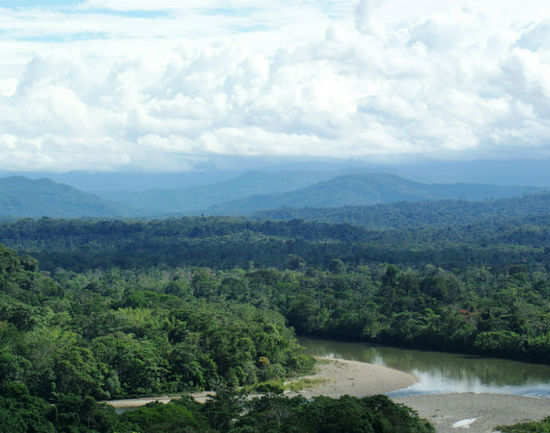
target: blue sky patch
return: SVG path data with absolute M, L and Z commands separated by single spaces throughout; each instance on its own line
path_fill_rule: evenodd
M 48 8 L 53 7 L 57 8 L 64 7 L 62 8 L 76 6 L 82 3 L 82 0 L 4 0 L 0 2 L 0 7 L 13 8 Z
M 69 13 L 86 14 L 84 13 L 93 14 L 97 14 L 118 16 L 122 17 L 137 18 L 152 18 L 165 17 L 170 16 L 170 12 L 163 10 L 125 10 L 127 11 L 119 10 L 105 9 L 88 9 L 82 10 L 66 11 Z
M 197 10 L 202 14 L 213 16 L 222 16 L 243 17 L 247 17 L 251 15 L 259 10 L 258 8 L 253 8 L 249 7 L 249 8 L 206 8 Z
M 66 42 L 94 40 L 108 39 L 109 35 L 105 33 L 97 32 L 79 32 L 81 33 L 66 34 L 52 35 L 54 34 L 39 36 L 25 36 L 17 39 L 21 41 L 36 42 L 65 43 Z
M 165 17 L 170 15 L 169 11 L 159 10 L 116 10 L 100 8 L 90 9 L 77 9 L 78 6 L 84 3 L 84 0 L 0 0 L 0 8 L 17 9 L 44 9 L 61 10 L 65 13 L 82 14 L 99 14 L 119 16 L 124 17 L 147 18 Z

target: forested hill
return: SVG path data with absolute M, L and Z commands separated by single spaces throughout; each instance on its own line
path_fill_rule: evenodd
M 256 212 L 255 216 L 260 219 L 279 220 L 286 220 L 299 219 L 332 223 L 344 223 L 362 226 L 371 229 L 386 229 L 390 228 L 401 229 L 431 226 L 462 225 L 485 223 L 491 220 L 498 220 L 502 223 L 507 220 L 521 220 L 526 223 L 533 223 L 537 217 L 545 216 L 550 214 L 550 193 L 538 193 L 519 197 L 473 202 L 458 200 L 450 200 L 415 202 L 404 202 L 367 206 L 350 206 L 334 208 L 324 208 L 280 209 Z
M 172 188 L 153 188 L 142 191 L 117 191 L 101 192 L 100 197 L 116 202 L 125 207 L 132 210 L 132 215 L 157 216 L 171 214 L 199 214 L 208 207 L 230 200 L 242 199 L 256 194 L 279 193 L 298 189 L 332 177 L 331 172 L 315 171 L 295 171 L 269 172 L 249 171 L 231 179 L 217 182 L 211 184 L 188 187 L 183 183 L 175 183 Z
M 540 188 L 533 187 L 462 184 L 424 184 L 387 174 L 364 174 L 333 177 L 335 172 L 290 171 L 274 173 L 249 172 L 232 179 L 210 185 L 205 185 L 188 188 L 181 186 L 172 190 L 128 191 L 103 191 L 100 196 L 79 190 L 71 186 L 45 179 L 32 180 L 21 176 L 0 178 L 0 218 L 13 217 L 40 217 L 65 218 L 88 217 L 145 217 L 200 214 L 246 216 L 264 210 L 282 208 L 333 208 L 343 206 L 358 206 L 397 202 L 442 200 L 447 199 L 476 200 L 496 199 L 540 192 Z M 299 217 L 310 219 L 307 214 Z
M 310 266 L 328 266 L 334 259 L 340 259 L 349 264 L 388 263 L 415 266 L 430 264 L 451 268 L 471 264 L 501 266 L 518 263 L 535 265 L 547 263 L 550 252 L 550 216 L 530 217 L 527 225 L 517 220 L 488 220 L 476 224 L 435 226 L 398 230 L 369 230 L 347 224 L 331 224 L 298 220 L 284 221 L 252 221 L 239 218 L 193 217 L 145 221 L 28 219 L 0 224 L 0 242 L 39 259 L 43 268 L 53 270 L 59 267 L 78 271 L 116 266 L 127 269 L 154 266 L 206 266 L 218 269 L 230 269 L 236 267 L 273 266 L 278 268 Z
M 290 192 L 252 196 L 241 200 L 230 201 L 210 207 L 205 213 L 216 215 L 249 215 L 261 210 L 284 208 L 328 208 L 344 206 L 358 206 L 407 201 L 426 201 L 452 199 L 469 200 L 483 200 L 517 196 L 542 191 L 538 188 L 518 186 L 504 186 L 469 184 L 423 184 L 392 175 L 379 173 L 359 175 L 341 176 Z
M 44 216 L 69 218 L 76 217 L 111 217 L 119 213 L 114 205 L 109 204 L 93 194 L 82 192 L 70 186 L 54 182 L 48 179 L 33 180 L 18 176 L 0 178 L 0 217 L 39 217 Z
M 433 428 L 412 411 L 382 396 L 360 399 L 345 397 L 339 400 L 324 398 L 309 401 L 301 397 L 289 399 L 274 393 L 255 401 L 233 390 L 242 389 L 283 392 L 283 381 L 289 376 L 312 371 L 313 358 L 303 353 L 285 319 L 262 293 L 263 305 L 256 306 L 244 301 L 243 271 L 223 276 L 223 285 L 242 299 L 217 296 L 218 275 L 208 269 L 135 270 L 127 272 L 111 271 L 76 274 L 59 269 L 53 278 L 40 272 L 36 260 L 19 256 L 0 245 L 0 433 L 154 433 L 158 432 L 191 433 L 290 432 L 363 431 L 383 433 L 433 433 Z M 95 401 L 103 399 L 165 394 L 184 394 L 183 398 L 167 405 L 155 404 L 118 416 L 113 408 Z M 216 389 L 216 397 L 202 406 L 186 395 L 190 390 Z M 252 275 L 260 291 L 269 272 Z M 343 430 L 332 429 L 334 422 L 345 421 Z M 273 413 L 278 413 L 278 426 L 271 422 Z M 250 291 L 256 287 L 251 279 Z

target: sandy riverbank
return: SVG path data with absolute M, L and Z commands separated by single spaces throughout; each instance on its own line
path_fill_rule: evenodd
M 508 395 L 462 393 L 458 394 L 428 395 L 394 399 L 394 401 L 405 404 L 418 412 L 420 416 L 430 421 L 439 433 L 457 433 L 464 431 L 470 433 L 492 433 L 497 425 L 508 425 L 520 422 L 538 420 L 550 415 L 550 399 L 534 398 Z
M 542 399 L 508 395 L 463 393 L 413 396 L 404 398 L 393 398 L 396 402 L 405 404 L 418 412 L 420 416 L 427 419 L 435 426 L 438 433 L 456 433 L 462 431 L 473 433 L 491 433 L 497 425 L 506 425 L 524 421 L 541 419 L 550 415 L 550 399 Z M 416 378 L 410 374 L 382 366 L 360 362 L 328 358 L 320 358 L 317 367 L 318 371 L 314 374 L 297 380 L 311 379 L 314 385 L 298 392 L 288 392 L 289 396 L 300 394 L 307 398 L 320 395 L 336 398 L 346 394 L 359 397 L 381 394 L 408 387 L 416 382 Z M 118 409 L 126 409 L 139 407 L 153 401 L 165 403 L 177 397 L 165 396 L 161 397 L 112 401 L 107 403 Z M 204 402 L 212 393 L 203 392 L 192 395 L 197 401 Z
M 300 379 L 309 379 L 320 382 L 312 387 L 297 392 L 307 398 L 314 396 L 322 395 L 336 398 L 346 394 L 357 397 L 362 397 L 385 393 L 410 386 L 417 381 L 413 375 L 397 370 L 382 366 L 362 362 L 328 358 L 318 358 L 317 373 Z M 288 393 L 292 395 L 297 393 Z
M 538 420 L 550 416 L 550 399 L 533 398 L 509 395 L 460 393 L 450 394 L 426 395 L 392 399 L 410 407 L 417 411 L 421 417 L 428 419 L 436 429 L 437 433 L 456 433 L 462 431 L 473 433 L 491 433 L 497 425 L 508 425 L 520 422 Z M 299 392 L 306 397 L 321 395 L 336 397 L 347 394 L 359 397 L 385 393 L 410 386 L 416 382 L 414 376 L 400 371 L 380 366 L 360 362 L 339 360 L 318 363 L 319 371 L 314 375 L 308 377 L 312 379 L 326 379 L 326 382 Z

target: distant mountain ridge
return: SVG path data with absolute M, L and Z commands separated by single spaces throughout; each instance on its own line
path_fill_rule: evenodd
M 144 171 L 128 167 L 113 171 L 79 170 L 64 172 L 24 172 L 13 170 L 0 170 L 0 177 L 15 176 L 23 176 L 34 179 L 48 178 L 60 183 L 68 184 L 80 190 L 97 194 L 106 191 L 137 191 L 179 189 L 224 182 L 250 171 L 267 173 L 286 172 L 332 172 L 335 176 L 345 174 L 387 173 L 425 183 L 450 184 L 459 183 L 487 184 L 504 186 L 513 185 L 527 185 L 550 188 L 550 159 L 539 158 L 535 159 L 463 160 L 412 159 L 408 160 L 384 161 L 353 159 L 308 158 L 231 156 L 211 155 L 205 160 L 191 164 L 182 171 Z
M 44 216 L 62 218 L 91 217 L 110 217 L 117 216 L 119 212 L 116 206 L 109 203 L 92 194 L 80 191 L 70 186 L 54 182 L 48 179 L 33 180 L 19 176 L 0 178 L 0 217 L 40 217 Z
M 236 216 L 248 216 L 267 210 L 285 209 L 288 214 L 290 209 L 305 209 L 302 213 L 307 220 L 318 209 L 322 219 L 339 221 L 350 217 L 327 216 L 330 212 L 325 208 L 357 207 L 399 202 L 429 202 L 441 200 L 460 200 L 471 201 L 515 197 L 539 192 L 543 189 L 535 187 L 462 184 L 424 184 L 388 174 L 375 173 L 339 176 L 332 172 L 289 171 L 285 172 L 249 172 L 225 181 L 186 189 L 158 190 L 139 192 L 119 192 L 107 191 L 101 197 L 48 179 L 31 180 L 20 176 L 0 178 L 0 217 L 40 217 L 45 216 L 61 218 L 92 217 L 157 217 L 202 214 Z M 364 218 L 364 212 L 355 210 L 351 219 Z M 414 215 L 419 210 L 410 210 Z M 344 214 L 349 214 L 349 208 Z
M 539 192 L 541 188 L 525 186 L 504 186 L 465 184 L 425 184 L 409 180 L 393 175 L 381 173 L 359 175 L 340 176 L 293 191 L 283 193 L 258 195 L 239 200 L 230 201 L 207 208 L 206 213 L 214 215 L 250 215 L 263 210 L 286 208 L 333 208 L 345 206 L 363 206 L 405 201 L 411 202 L 454 199 L 467 200 L 480 200 L 504 198 Z
M 250 196 L 262 193 L 278 193 L 298 189 L 335 176 L 332 172 L 312 171 L 293 171 L 269 172 L 249 171 L 227 180 L 206 185 L 187 187 L 183 185 L 174 185 L 174 189 L 153 189 L 146 191 L 135 192 L 123 191 L 111 191 L 102 193 L 100 197 L 119 203 L 143 216 L 160 216 L 170 214 L 199 214 L 209 207 L 231 200 L 243 199 Z

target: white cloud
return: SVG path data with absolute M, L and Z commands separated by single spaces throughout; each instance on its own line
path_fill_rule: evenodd
M 357 29 L 362 32 L 368 32 L 372 30 L 376 25 L 376 18 L 375 14 L 378 9 L 384 4 L 384 0 L 360 0 L 356 7 L 355 16 Z
M 9 79 L 0 80 L 0 97 L 8 97 L 13 95 L 16 91 L 18 83 L 16 79 L 13 78 Z
M 546 156 L 550 150 L 550 19 L 542 1 L 526 0 L 519 6 L 511 0 L 487 2 L 418 0 L 413 11 L 404 0 L 274 1 L 236 0 L 229 3 L 216 0 L 183 2 L 134 0 L 90 0 L 74 11 L 2 10 L 0 24 L 4 30 L 0 42 L 0 169 L 39 169 L 114 168 L 122 166 L 138 166 L 157 170 L 186 168 L 209 155 L 273 155 L 357 158 L 415 155 L 446 158 Z

